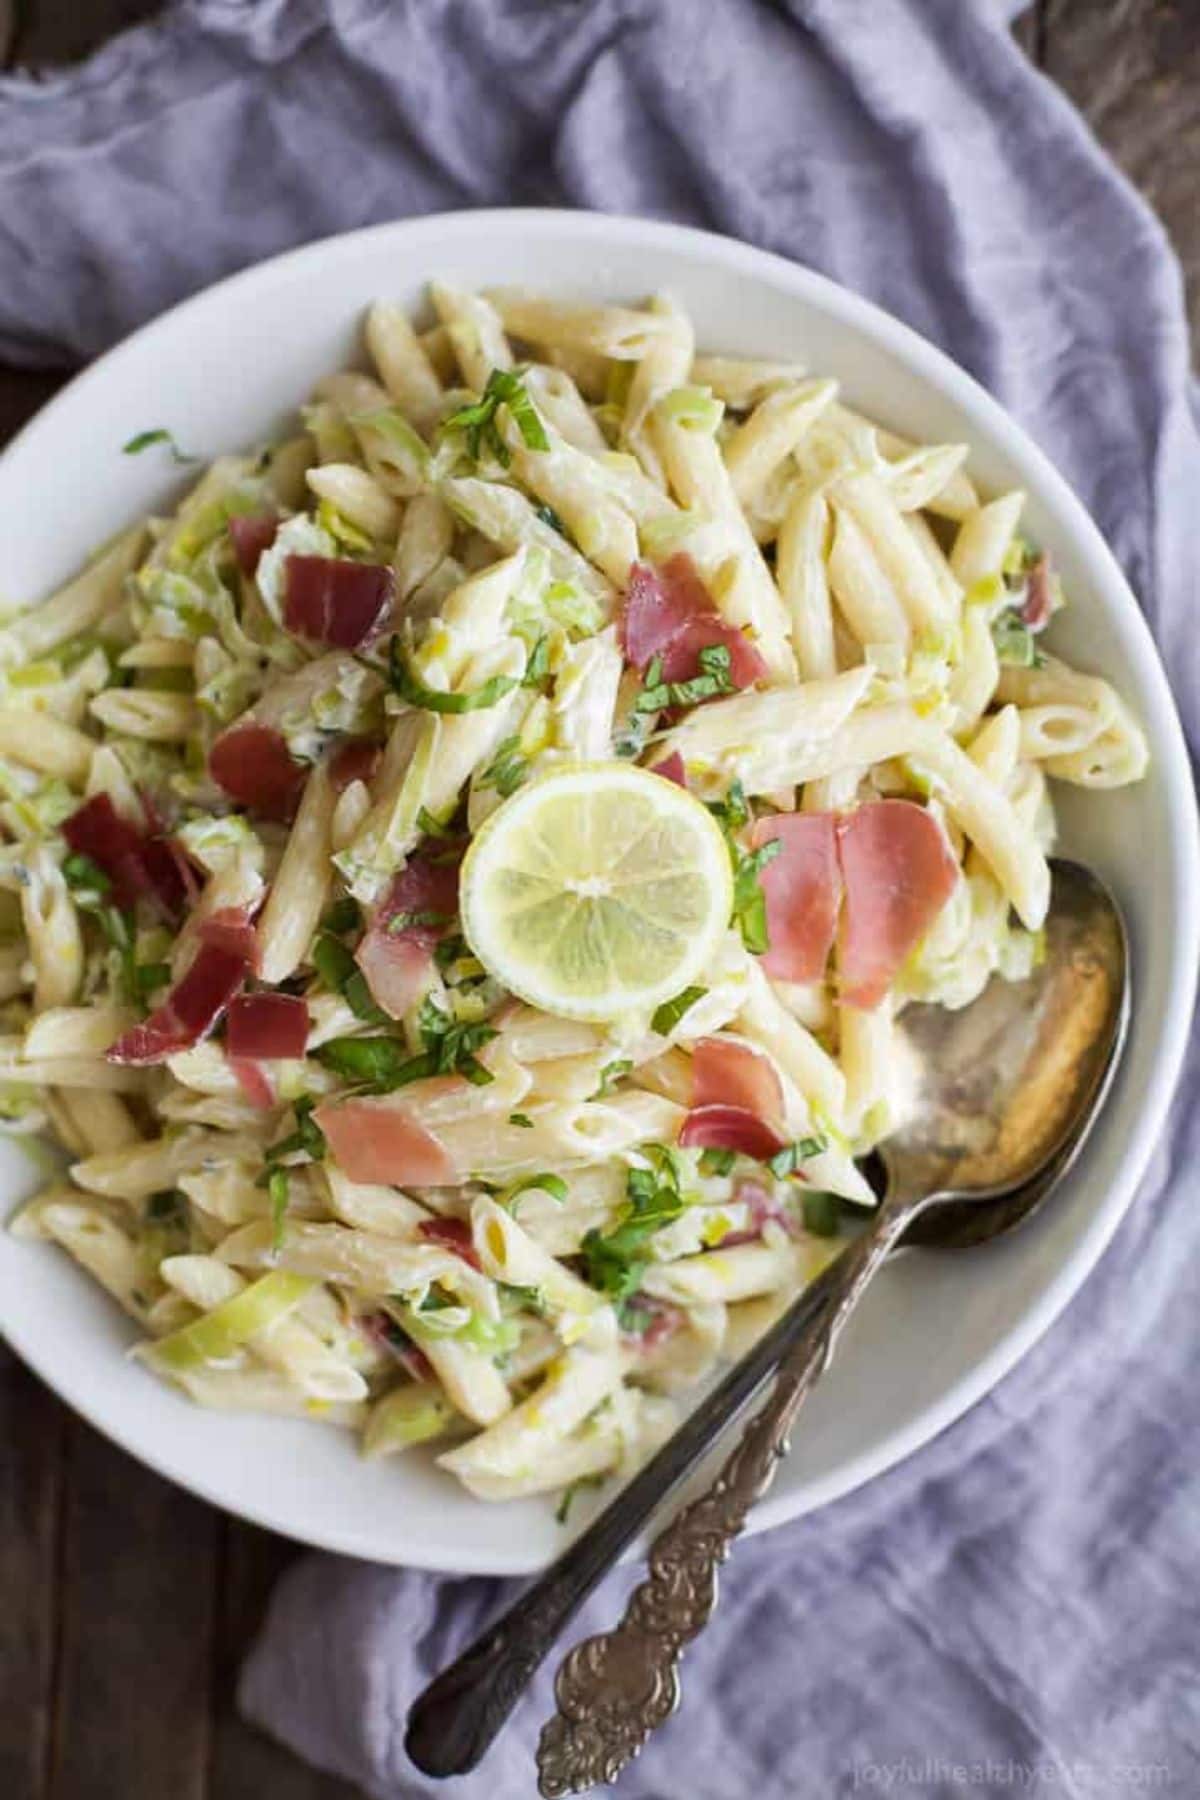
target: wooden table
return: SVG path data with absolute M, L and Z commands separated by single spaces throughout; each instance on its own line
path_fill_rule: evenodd
M 0 1800 L 348 1800 L 357 1790 L 313 1771 L 243 1724 L 232 1707 L 235 1674 L 272 1582 L 296 1551 L 290 1543 L 227 1517 L 162 1481 L 72 1416 L 0 1345 Z M 1017 28 L 1026 50 L 1070 95 L 1170 228 L 1187 272 L 1194 339 L 1200 342 L 1200 211 L 1193 196 L 1200 173 L 1200 0 L 1042 0 Z M 81 56 L 113 32 L 157 10 L 155 0 L 0 0 L 0 60 L 6 66 L 32 66 Z M 0 442 L 6 438 L 60 386 L 63 377 L 0 370 Z

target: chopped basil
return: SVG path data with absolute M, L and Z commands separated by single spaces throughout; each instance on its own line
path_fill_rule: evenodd
M 170 972 L 162 963 L 139 965 L 136 956 L 136 925 L 133 913 L 121 910 L 105 898 L 112 890 L 112 880 L 92 859 L 81 853 L 73 853 L 63 860 L 62 871 L 79 910 L 93 917 L 103 937 L 118 958 L 121 988 L 129 1002 L 139 1003 L 164 980 L 169 980 Z
M 321 919 L 322 930 L 338 935 L 342 935 L 359 928 L 362 922 L 361 908 L 356 900 L 350 896 L 344 896 L 329 907 Z
M 135 995 L 139 1000 L 145 1000 L 159 988 L 170 983 L 171 977 L 171 969 L 169 964 L 164 962 L 154 962 L 136 965 L 132 972 Z
M 478 778 L 479 786 L 493 788 L 502 798 L 507 798 L 519 788 L 528 777 L 530 770 L 529 760 L 521 749 L 519 735 L 514 734 L 502 740 L 492 761 Z
M 423 1003 L 418 1016 L 418 1027 L 426 1052 L 434 1057 L 436 1065 L 435 1072 L 440 1074 L 459 1073 L 475 1085 L 486 1085 L 494 1079 L 490 1071 L 479 1063 L 475 1053 L 498 1035 L 496 1029 L 484 1021 L 471 1023 L 457 1022 L 440 1008 L 431 997 Z
M 89 857 L 82 853 L 72 853 L 62 861 L 62 872 L 68 886 L 74 891 L 89 891 L 101 897 L 111 891 L 112 883 L 105 871 Z
M 780 853 L 782 846 L 779 840 L 771 840 L 753 851 L 746 851 L 735 835 L 751 821 L 752 813 L 740 782 L 734 781 L 724 799 L 710 804 L 709 809 L 720 825 L 726 837 L 734 879 L 734 892 L 731 922 L 738 927 L 746 948 L 754 954 L 763 955 L 770 947 L 765 897 L 759 878 L 763 869 Z
M 679 1171 L 675 1157 L 666 1146 L 648 1144 L 644 1151 L 651 1163 L 650 1169 L 631 1168 L 626 1179 L 626 1206 L 619 1222 L 603 1235 L 595 1227 L 587 1232 L 580 1247 L 588 1280 L 617 1303 L 623 1302 L 636 1291 L 651 1259 L 644 1253 L 647 1242 L 656 1232 L 679 1217 L 687 1205 L 679 1187 Z
M 437 1059 L 427 1052 L 411 1056 L 403 1041 L 395 1036 L 333 1038 L 320 1046 L 312 1053 L 321 1064 L 354 1083 L 363 1085 L 378 1093 L 388 1092 L 438 1073 Z
M 566 1202 L 569 1192 L 566 1182 L 559 1176 L 546 1172 L 541 1172 L 521 1180 L 508 1189 L 504 1202 L 511 1210 L 515 1210 L 515 1203 L 520 1196 L 530 1191 L 538 1190 L 546 1193 L 560 1205 Z
M 452 692 L 428 687 L 414 674 L 398 635 L 391 639 L 389 667 L 389 678 L 392 689 L 407 703 L 421 709 L 441 714 L 461 714 L 491 708 L 520 684 L 516 676 L 495 675 L 471 693 Z
M 803 1221 L 805 1229 L 813 1235 L 826 1237 L 835 1236 L 839 1229 L 841 1208 L 838 1196 L 820 1191 L 807 1191 L 803 1197 Z
M 442 938 L 434 950 L 434 959 L 436 967 L 443 973 L 455 962 L 468 953 L 468 948 L 465 940 L 460 933 L 452 933 Z
M 732 920 L 739 928 L 745 948 L 753 954 L 762 955 L 770 949 L 765 896 L 759 878 L 761 871 L 783 850 L 780 839 L 772 839 L 750 853 L 737 849 L 734 858 L 734 894 Z
M 328 932 L 320 932 L 311 951 L 311 962 L 331 992 L 340 993 L 357 1018 L 368 1024 L 384 1024 L 389 1016 L 374 1001 L 365 978 L 352 953 L 342 941 Z
M 690 707 L 710 698 L 735 691 L 731 668 L 731 654 L 728 646 L 719 644 L 704 647 L 699 652 L 700 673 L 682 682 L 663 682 L 661 658 L 653 658 L 646 670 L 642 688 L 633 704 L 633 713 L 657 713 L 669 707 Z
M 708 988 L 701 986 L 689 986 L 672 999 L 661 1004 L 652 1015 L 651 1026 L 653 1031 L 662 1035 L 668 1035 L 695 1003 L 707 994 Z
M 724 1177 L 731 1173 L 736 1161 L 736 1153 L 728 1149 L 707 1148 L 703 1151 L 699 1160 L 699 1170 L 702 1175 Z
M 502 467 L 508 467 L 511 460 L 510 452 L 498 428 L 496 417 L 500 405 L 506 405 L 527 448 L 549 451 L 550 443 L 540 418 L 521 378 L 525 370 L 519 368 L 511 370 L 492 369 L 479 401 L 465 405 L 448 416 L 443 425 L 443 431 L 459 430 L 464 431 L 468 453 L 474 461 L 479 461 L 485 447 Z
M 818 1136 L 809 1136 L 791 1143 L 767 1160 L 767 1165 L 773 1174 L 782 1179 L 796 1173 L 801 1162 L 819 1154 L 826 1149 L 825 1140 Z
M 188 464 L 199 460 L 195 456 L 182 452 L 176 444 L 171 432 L 165 428 L 155 428 L 140 432 L 125 442 L 122 447 L 122 452 L 127 455 L 136 455 L 157 444 L 163 444 L 168 447 L 173 461 L 178 464 Z
M 508 1122 L 515 1127 L 530 1129 L 534 1129 L 534 1121 L 525 1114 L 518 1112 L 508 1114 Z
M 633 1064 L 630 1059 L 618 1058 L 604 1065 L 600 1073 L 600 1082 L 591 1099 L 600 1099 L 609 1095 L 620 1081 L 632 1070 Z
M 326 1067 L 373 1092 L 384 1093 L 434 1075 L 458 1073 L 474 1085 L 488 1085 L 495 1077 L 477 1058 L 476 1052 L 497 1035 L 495 1028 L 486 1022 L 462 1023 L 442 1011 L 430 998 L 422 1004 L 417 1021 L 423 1049 L 412 1055 L 402 1039 L 392 1036 L 334 1038 L 312 1053 Z
M 312 1115 L 316 1102 L 310 1097 L 304 1097 L 296 1101 L 293 1111 L 297 1124 L 292 1132 L 267 1148 L 264 1159 L 269 1171 L 278 1166 L 287 1158 L 303 1156 L 310 1161 L 320 1161 L 324 1159 L 327 1147 L 324 1135 Z M 260 1178 L 259 1185 L 267 1185 Z

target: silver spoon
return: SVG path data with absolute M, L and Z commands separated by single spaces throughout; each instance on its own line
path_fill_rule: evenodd
M 910 1122 L 881 1148 L 878 1158 L 886 1177 L 884 1200 L 869 1225 L 798 1299 L 554 1565 L 420 1696 L 410 1713 L 405 1747 L 416 1765 L 434 1777 L 462 1773 L 477 1764 L 560 1632 L 666 1494 L 687 1474 L 777 1367 L 776 1386 L 705 1493 L 685 1506 L 653 1541 L 647 1578 L 633 1591 L 620 1624 L 575 1646 L 564 1661 L 556 1681 L 557 1715 L 543 1729 L 538 1755 L 541 1793 L 549 1799 L 612 1780 L 679 1703 L 679 1657 L 716 1607 L 718 1567 L 773 1478 L 798 1409 L 827 1364 L 841 1330 L 875 1272 L 901 1242 L 939 1248 L 967 1248 L 1011 1230 L 1048 1197 L 1076 1158 L 1115 1070 L 1130 1014 L 1126 938 L 1117 905 L 1099 879 L 1075 863 L 1056 860 L 1044 960 L 1027 982 L 992 982 L 975 1003 L 957 1013 L 926 1006 L 909 1006 L 898 1021 L 918 1071 L 916 1109 Z

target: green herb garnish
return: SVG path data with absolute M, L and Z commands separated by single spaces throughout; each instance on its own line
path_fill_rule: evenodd
M 600 1082 L 591 1099 L 601 1099 L 609 1095 L 624 1077 L 629 1074 L 633 1067 L 632 1059 L 618 1058 L 604 1065 L 600 1073 Z
M 643 1252 L 651 1236 L 682 1214 L 686 1204 L 680 1189 L 678 1165 L 672 1151 L 663 1145 L 648 1145 L 643 1148 L 651 1167 L 630 1169 L 626 1186 L 626 1206 L 619 1222 L 603 1235 L 595 1227 L 586 1234 L 580 1246 L 588 1281 L 618 1303 L 627 1299 L 638 1287 L 651 1259 Z
M 697 1001 L 707 994 L 708 988 L 701 986 L 689 986 L 672 999 L 661 1004 L 652 1015 L 651 1026 L 653 1031 L 662 1035 L 668 1035 Z
M 728 1149 L 708 1148 L 702 1152 L 699 1161 L 699 1171 L 702 1175 L 722 1177 L 727 1176 L 731 1173 L 736 1161 L 736 1152 Z
M 763 955 L 770 947 L 765 897 L 760 880 L 761 872 L 781 851 L 782 843 L 774 838 L 753 851 L 747 851 L 735 835 L 751 821 L 752 813 L 740 782 L 735 781 L 722 801 L 710 803 L 709 809 L 720 825 L 726 837 L 734 880 L 734 892 L 731 920 L 738 928 L 746 948 L 754 954 Z
M 519 1112 L 513 1112 L 508 1115 L 508 1122 L 515 1127 L 530 1129 L 534 1129 L 534 1121 L 526 1114 Z
M 71 853 L 62 861 L 62 873 L 68 885 L 77 895 L 82 891 L 90 891 L 101 897 L 111 891 L 112 883 L 106 872 L 90 858 L 82 853 Z
M 451 933 L 441 939 L 434 950 L 434 961 L 439 971 L 444 973 L 452 964 L 468 953 L 467 943 L 460 933 Z
M 320 932 L 311 951 L 311 961 L 326 986 L 333 992 L 341 994 L 357 1018 L 367 1024 L 384 1024 L 389 1017 L 374 1001 L 365 977 L 347 946 L 330 932 Z
M 323 1133 L 312 1116 L 316 1102 L 310 1097 L 304 1097 L 296 1101 L 293 1109 L 296 1123 L 293 1131 L 267 1148 L 264 1159 L 268 1172 L 279 1166 L 288 1158 L 301 1157 L 313 1162 L 325 1159 L 327 1146 Z M 260 1177 L 258 1185 L 267 1185 L 267 1180 Z
M 809 1136 L 791 1143 L 767 1160 L 767 1166 L 775 1176 L 782 1179 L 797 1173 L 800 1163 L 823 1152 L 827 1147 L 824 1139 L 818 1136 Z
M 703 647 L 698 654 L 700 673 L 684 681 L 666 682 L 662 680 L 662 660 L 656 656 L 648 665 L 641 690 L 633 704 L 633 712 L 656 714 L 669 707 L 691 707 L 705 700 L 734 691 L 731 669 L 731 654 L 728 646 L 719 644 Z
M 359 928 L 362 922 L 361 909 L 357 901 L 350 896 L 345 896 L 328 907 L 321 920 L 322 930 L 338 935 L 343 935 Z
M 485 447 L 501 466 L 507 468 L 511 461 L 511 455 L 497 424 L 497 412 L 505 404 L 526 446 L 540 451 L 549 451 L 550 443 L 537 411 L 521 378 L 525 371 L 518 368 L 511 370 L 492 369 L 479 400 L 459 408 L 444 421 L 443 431 L 460 430 L 464 432 L 469 456 L 478 463 Z
M 561 1177 L 548 1172 L 540 1172 L 519 1181 L 508 1189 L 503 1203 L 511 1210 L 515 1212 L 515 1204 L 519 1197 L 528 1192 L 536 1190 L 545 1192 L 557 1203 L 561 1205 L 567 1201 L 569 1192 L 567 1184 Z
M 475 1085 L 489 1084 L 495 1077 L 477 1060 L 475 1053 L 498 1035 L 496 1029 L 486 1022 L 465 1023 L 456 1021 L 442 1010 L 431 997 L 423 1003 L 418 1016 L 418 1028 L 426 1051 L 434 1056 L 438 1074 L 460 1073 Z
M 138 1004 L 157 984 L 162 964 L 145 964 L 145 976 L 136 958 L 136 923 L 133 913 L 121 909 L 106 898 L 113 886 L 111 879 L 93 860 L 80 853 L 74 853 L 63 859 L 62 872 L 79 910 L 93 917 L 103 937 L 118 958 L 120 986 L 127 999 Z
M 165 428 L 156 428 L 143 431 L 133 436 L 122 445 L 122 452 L 127 455 L 136 455 L 157 444 L 163 444 L 168 447 L 173 461 L 180 465 L 194 463 L 198 458 L 180 450 L 175 441 L 171 432 Z
M 475 1053 L 498 1034 L 487 1022 L 459 1023 L 443 1012 L 431 999 L 425 1000 L 417 1017 L 423 1049 L 412 1055 L 402 1039 L 391 1036 L 333 1038 L 313 1052 L 318 1061 L 341 1076 L 376 1093 L 391 1092 L 412 1082 L 443 1074 L 459 1074 L 476 1086 L 490 1083 L 495 1077 L 478 1059 Z
M 762 871 L 781 851 L 783 846 L 779 839 L 771 839 L 752 852 L 737 850 L 734 860 L 734 892 L 732 922 L 738 926 L 746 949 L 757 955 L 763 955 L 770 947 L 765 895 L 759 879 Z
M 413 671 L 398 634 L 391 639 L 389 662 L 389 679 L 392 689 L 407 703 L 418 708 L 441 714 L 461 714 L 491 708 L 521 683 L 516 676 L 495 675 L 471 692 L 451 692 L 426 686 Z

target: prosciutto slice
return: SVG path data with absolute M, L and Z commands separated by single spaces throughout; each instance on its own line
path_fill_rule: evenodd
M 452 923 L 458 911 L 459 866 L 455 861 L 437 862 L 417 854 L 393 880 L 356 952 L 356 959 L 376 1003 L 393 1018 L 402 1018 L 427 984 L 434 948 Z
M 217 944 L 204 942 L 185 975 L 172 988 L 165 1002 L 145 1019 L 120 1037 L 105 1053 L 110 1062 L 136 1066 L 159 1064 L 170 1056 L 192 1047 L 212 1030 L 243 983 L 248 970 L 245 958 Z
M 282 609 L 283 623 L 290 632 L 333 648 L 356 650 L 373 635 L 391 605 L 395 588 L 394 573 L 389 567 L 336 558 L 292 554 L 285 559 L 285 578 Z
M 719 1104 L 692 1107 L 686 1116 L 677 1141 L 685 1148 L 708 1148 L 728 1150 L 760 1160 L 768 1159 L 785 1147 L 786 1139 L 770 1124 L 744 1106 Z
M 960 879 L 958 865 L 940 823 L 925 807 L 901 799 L 864 804 L 837 820 L 838 851 L 845 885 L 845 901 L 840 928 L 839 973 L 843 1002 L 868 1010 L 879 1004 L 902 965 L 923 938 Z
M 784 1097 L 778 1073 L 768 1058 L 750 1046 L 728 1037 L 700 1038 L 694 1045 L 692 1054 L 693 1110 L 734 1107 L 753 1113 L 777 1133 L 783 1131 Z
M 827 813 L 792 813 L 757 820 L 750 835 L 753 849 L 776 840 L 782 845 L 780 852 L 762 869 L 758 877 L 766 902 L 769 948 L 761 959 L 763 970 L 774 979 L 808 983 L 822 978 L 835 937 L 843 879 L 838 858 L 835 814 Z
M 418 1227 L 421 1236 L 429 1241 L 454 1252 L 476 1269 L 481 1270 L 482 1264 L 474 1247 L 470 1227 L 461 1219 L 440 1217 L 423 1220 Z
M 249 971 L 256 972 L 258 967 L 259 945 L 256 931 L 251 921 L 251 913 L 246 907 L 230 907 L 217 909 L 199 924 L 198 935 L 202 944 L 213 945 L 241 958 Z
M 262 1063 L 251 1059 L 229 1056 L 227 1060 L 241 1090 L 244 1099 L 257 1110 L 264 1111 L 273 1109 L 277 1100 L 275 1089 L 269 1073 Z
M 335 1161 L 351 1181 L 390 1185 L 443 1186 L 457 1183 L 460 1173 L 440 1142 L 405 1110 L 403 1103 L 388 1097 L 329 1102 L 317 1108 L 313 1116 L 325 1136 Z
M 673 751 L 659 763 L 652 767 L 651 772 L 683 788 L 687 788 L 686 770 L 682 755 L 677 751 Z
M 209 766 L 212 777 L 233 801 L 265 819 L 287 822 L 293 817 L 308 774 L 304 766 L 293 760 L 281 730 L 248 717 L 233 724 L 217 738 L 210 751 Z
M 272 511 L 256 514 L 235 516 L 228 520 L 228 529 L 236 560 L 242 572 L 248 577 L 254 578 L 260 557 L 273 543 L 280 524 L 279 514 Z
M 662 653 L 662 679 L 667 682 L 684 682 L 703 672 L 699 653 L 705 648 L 724 646 L 730 653 L 730 679 L 737 690 L 745 689 L 767 674 L 767 664 L 744 633 L 712 613 L 691 618 L 671 640 Z
M 687 680 L 701 672 L 700 651 L 719 644 L 730 650 L 730 676 L 737 689 L 749 686 L 768 672 L 763 658 L 746 636 L 721 618 L 690 557 L 681 551 L 657 569 L 641 562 L 633 564 L 621 616 L 621 639 L 627 660 L 643 672 L 656 657 L 662 660 L 662 678 L 672 683 Z
M 176 852 L 163 835 L 145 835 L 117 812 L 109 796 L 102 792 L 91 797 L 62 824 L 62 832 L 72 852 L 86 856 L 100 868 L 112 884 L 112 902 L 124 911 L 133 907 L 140 898 L 152 899 L 171 918 L 177 917 L 185 900 L 185 884 Z
M 1028 629 L 1035 634 L 1043 630 L 1050 620 L 1053 608 L 1053 592 L 1048 558 L 1043 554 L 1036 559 L 1029 571 L 1024 600 L 1020 608 L 1020 617 Z
M 302 998 L 280 993 L 258 993 L 236 997 L 229 1006 L 226 1039 L 228 1055 L 234 1059 L 267 1060 L 303 1058 L 309 1030 L 308 1007 Z
M 358 780 L 369 783 L 376 773 L 382 753 L 380 746 L 363 739 L 351 739 L 340 745 L 331 758 L 329 764 L 329 778 L 336 792 L 340 794 L 353 782 Z

